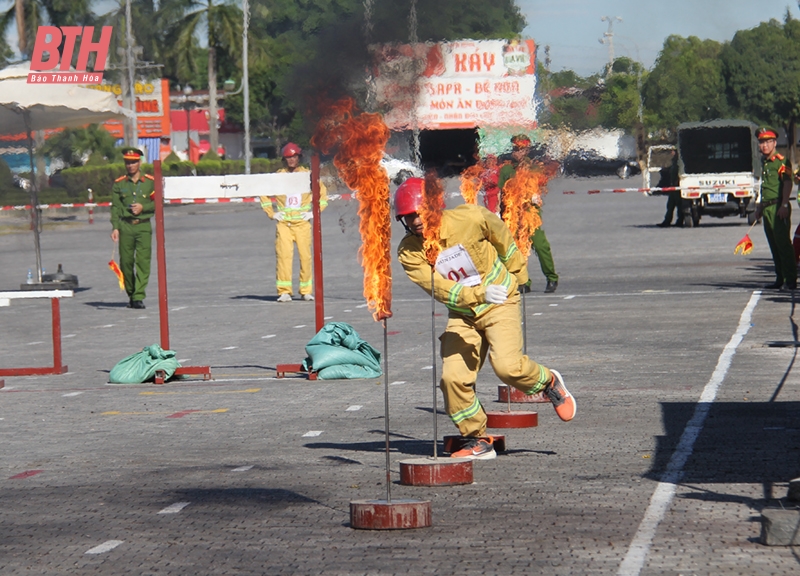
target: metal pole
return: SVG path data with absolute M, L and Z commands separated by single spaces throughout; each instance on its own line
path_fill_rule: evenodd
M 387 319 L 383 318 L 384 338 L 384 344 L 383 348 L 384 360 L 385 392 L 384 396 L 385 412 L 385 445 L 386 467 L 386 481 L 387 503 L 391 503 L 391 484 L 390 461 L 390 441 L 389 402 L 389 387 L 388 364 L 388 336 Z
M 245 174 L 251 174 L 251 154 L 250 131 L 249 94 L 248 48 L 249 10 L 249 4 L 248 0 L 243 0 L 243 12 L 244 16 L 243 35 L 243 118 L 245 134 L 244 141 Z
M 323 272 L 321 226 L 320 191 L 320 184 L 319 180 L 320 172 L 320 159 L 318 154 L 312 155 L 311 170 L 312 206 L 312 232 L 313 238 L 314 268 L 313 272 L 314 278 L 315 306 L 315 311 L 316 331 L 319 332 L 324 327 L 324 289 Z
M 132 140 L 131 145 L 138 148 L 139 144 L 138 139 L 138 121 L 136 107 L 135 84 L 135 59 L 133 46 L 134 42 L 132 33 L 131 14 L 131 0 L 126 0 L 126 38 L 127 44 L 126 61 L 128 69 L 128 73 L 130 101 L 132 116 L 131 122 L 132 126 L 131 135 Z
M 60 374 L 64 373 L 64 369 L 62 365 L 61 331 L 60 308 L 60 302 L 59 298 L 51 298 L 52 328 L 53 351 L 54 365 L 54 370 L 56 374 Z
M 437 449 L 438 431 L 437 387 L 436 383 L 437 377 L 437 372 L 436 368 L 437 364 L 436 352 L 435 323 L 435 307 L 434 284 L 435 279 L 434 275 L 435 269 L 432 265 L 431 270 L 431 320 L 432 364 L 432 384 L 433 398 L 432 406 L 433 418 L 433 455 L 434 459 L 438 459 Z
M 160 332 L 162 349 L 170 350 L 169 335 L 167 278 L 165 254 L 164 212 L 163 203 L 163 180 L 160 160 L 155 160 L 154 167 L 155 191 L 154 195 L 156 228 L 156 248 L 157 262 Z
M 42 269 L 40 239 L 40 210 L 38 204 L 38 191 L 34 164 L 32 138 L 29 113 L 23 110 L 23 118 L 25 122 L 27 131 L 27 143 L 28 147 L 31 171 L 30 185 L 31 211 L 34 235 L 34 240 L 36 260 L 37 280 L 38 284 L 42 282 Z

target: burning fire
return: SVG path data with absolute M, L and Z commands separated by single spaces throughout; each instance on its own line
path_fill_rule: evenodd
M 124 291 L 124 276 L 116 261 L 112 258 L 108 264 L 110 270 L 114 273 L 117 278 L 120 290 L 120 291 Z
M 461 178 L 460 191 L 466 204 L 477 204 L 477 196 L 480 189 L 486 190 L 493 185 L 496 187 L 499 168 L 498 164 L 497 157 L 492 154 L 481 160 L 476 164 L 467 168 L 462 174 Z
M 432 170 L 425 175 L 423 202 L 419 210 L 419 215 L 423 223 L 423 247 L 429 264 L 434 265 L 438 257 L 441 247 L 439 242 L 442 219 L 442 211 L 444 207 L 444 188 L 440 181 Z
M 364 272 L 364 296 L 376 322 L 391 317 L 391 214 L 388 176 L 384 168 L 380 165 L 385 145 L 389 137 L 389 131 L 379 114 L 362 113 L 356 109 L 353 99 L 347 98 L 332 104 L 318 125 L 311 143 L 325 154 L 335 150 L 334 163 L 340 177 L 351 190 L 355 191 L 359 203 L 360 231 L 362 241 L 359 256 Z
M 506 182 L 502 192 L 504 208 L 503 219 L 511 232 L 520 251 L 526 258 L 530 255 L 531 247 L 531 237 L 535 231 L 542 223 L 537 207 L 542 205 L 542 196 L 547 193 L 546 185 L 550 176 L 550 171 L 539 165 L 535 166 L 525 163 L 521 163 L 516 170 L 515 176 Z

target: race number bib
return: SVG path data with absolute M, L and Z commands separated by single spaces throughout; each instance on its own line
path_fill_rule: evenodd
M 300 209 L 302 202 L 302 194 L 292 194 L 286 195 L 285 206 L 286 208 L 294 210 Z
M 434 268 L 443 276 L 453 281 L 469 287 L 481 284 L 481 277 L 474 264 L 468 252 L 462 245 L 458 244 L 440 252 Z

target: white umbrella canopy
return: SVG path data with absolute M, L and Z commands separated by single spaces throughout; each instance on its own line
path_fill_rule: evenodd
M 0 134 L 27 134 L 29 154 L 31 158 L 31 198 L 34 227 L 34 241 L 36 253 L 38 282 L 41 282 L 41 255 L 39 237 L 39 221 L 38 198 L 33 171 L 32 131 L 65 127 L 78 127 L 122 116 L 133 117 L 133 113 L 121 107 L 112 93 L 82 87 L 75 84 L 28 84 L 27 79 L 30 72 L 30 62 L 25 62 L 0 70 Z M 83 74 L 79 72 L 65 72 L 65 74 Z
M 27 76 L 31 72 L 29 61 L 0 70 L 0 134 L 18 134 L 30 131 L 63 127 L 76 127 L 122 116 L 133 117 L 130 111 L 120 106 L 112 93 L 87 88 L 74 84 L 27 84 Z M 69 74 L 81 75 L 81 73 L 70 72 Z M 26 124 L 25 115 L 29 120 L 29 125 Z

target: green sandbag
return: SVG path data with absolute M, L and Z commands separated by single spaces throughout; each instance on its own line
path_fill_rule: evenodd
M 309 342 L 306 346 L 308 357 L 303 362 L 303 368 L 307 370 L 312 367 L 319 379 L 341 379 L 374 378 L 382 375 L 380 363 L 380 353 L 368 343 L 360 338 L 357 332 L 349 324 L 341 322 L 330 322 L 323 327 Z
M 159 345 L 155 344 L 144 348 L 139 352 L 129 356 L 118 362 L 111 370 L 109 376 L 109 382 L 115 384 L 130 384 L 147 382 L 154 379 L 156 371 L 163 371 L 166 379 L 172 378 L 176 369 L 181 366 L 175 358 L 175 352 L 170 350 L 163 350 Z

